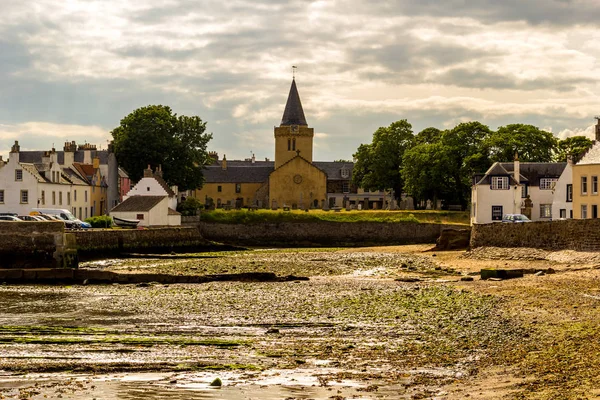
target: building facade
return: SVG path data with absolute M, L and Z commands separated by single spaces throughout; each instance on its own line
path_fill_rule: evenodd
M 573 165 L 572 192 L 573 216 L 577 219 L 599 218 L 600 196 L 598 190 L 598 182 L 600 175 L 600 118 L 597 117 L 598 121 L 595 127 L 595 141 L 593 145 L 577 164 Z

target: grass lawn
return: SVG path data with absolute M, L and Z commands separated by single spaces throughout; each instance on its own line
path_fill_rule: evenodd
M 206 222 L 227 223 L 259 223 L 270 222 L 274 223 L 281 222 L 319 222 L 323 221 L 334 222 L 376 222 L 399 223 L 403 222 L 422 223 L 436 223 L 469 224 L 469 212 L 451 211 L 423 210 L 381 211 L 381 210 L 347 211 L 343 210 L 338 212 L 318 210 L 303 211 L 301 210 L 283 211 L 263 210 L 249 211 L 245 209 L 237 210 L 219 210 L 205 211 L 201 213 L 201 220 Z

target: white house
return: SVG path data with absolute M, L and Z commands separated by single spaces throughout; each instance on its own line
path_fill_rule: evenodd
M 19 154 L 20 150 L 20 145 L 16 141 L 11 150 L 8 162 L 0 161 L 0 212 L 14 212 L 20 215 L 29 214 L 32 208 L 44 207 L 71 208 L 71 183 L 63 173 L 62 168 L 58 163 L 55 152 L 47 152 L 47 162 L 37 164 L 20 162 Z
M 472 206 L 471 223 L 489 223 L 502 220 L 503 214 L 525 214 L 529 211 L 531 220 L 549 220 L 560 217 L 553 214 L 553 204 L 555 196 L 555 188 L 568 163 L 534 163 L 526 162 L 522 163 L 517 159 L 513 162 L 497 162 L 492 165 L 485 174 L 475 175 L 472 190 Z M 527 211 L 526 206 L 528 196 L 531 203 L 531 209 Z M 560 185 L 565 184 L 565 191 L 567 174 Z
M 566 166 L 563 172 L 554 186 L 554 190 L 552 206 L 552 213 L 553 219 L 559 219 L 573 218 L 573 163 L 571 158 L 569 158 Z
M 135 219 L 140 221 L 139 226 L 174 226 L 181 225 L 181 214 L 176 211 L 177 203 L 177 187 L 170 188 L 162 177 L 162 172 L 160 166 L 154 174 L 148 165 L 148 169 L 144 170 L 144 176 L 124 197 L 124 201 L 116 206 L 110 211 L 110 215 L 114 217 L 126 219 Z

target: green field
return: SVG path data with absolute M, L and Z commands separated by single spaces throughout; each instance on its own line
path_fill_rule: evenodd
M 417 210 L 387 211 L 370 210 L 366 211 L 347 211 L 343 210 L 338 212 L 318 210 L 303 211 L 299 210 L 283 211 L 263 210 L 249 211 L 245 209 L 239 210 L 219 210 L 205 211 L 201 213 L 201 220 L 206 222 L 227 223 L 235 224 L 242 223 L 256 223 L 305 222 L 375 222 L 398 223 L 406 222 L 417 223 L 436 223 L 469 224 L 469 213 L 456 211 Z

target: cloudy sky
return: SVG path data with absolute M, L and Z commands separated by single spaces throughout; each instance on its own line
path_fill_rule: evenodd
M 315 160 L 350 159 L 359 144 L 369 142 L 374 129 L 407 118 L 416 132 L 429 126 L 447 129 L 462 121 L 478 120 L 493 128 L 510 123 L 530 123 L 551 131 L 559 137 L 585 133 L 590 137 L 595 115 L 600 114 L 599 0 L 380 0 L 376 1 L 176 0 L 34 0 L 0 0 L 0 153 L 6 157 L 13 141 L 18 139 L 24 149 L 61 148 L 65 140 L 87 141 L 105 148 L 111 131 L 132 109 L 151 104 L 169 105 L 179 114 L 201 116 L 214 136 L 209 146 L 230 159 L 274 157 L 273 126 L 279 125 L 291 81 L 291 65 L 298 66 L 296 80 L 309 125 L 315 129 Z

